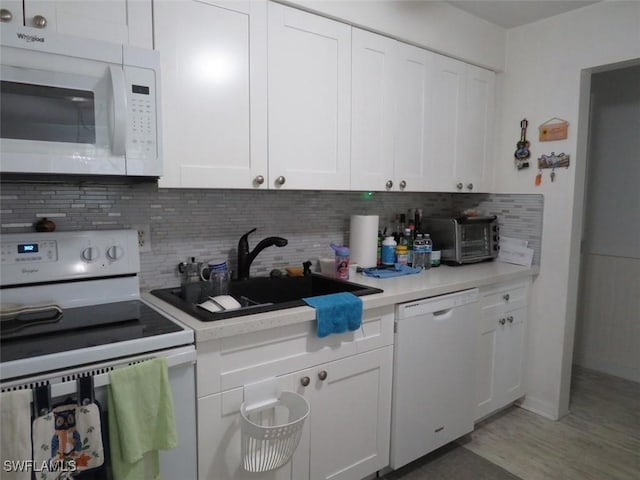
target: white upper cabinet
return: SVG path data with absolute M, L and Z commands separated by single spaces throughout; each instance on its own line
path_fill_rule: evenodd
M 462 158 L 456 162 L 456 178 L 463 182 L 465 190 L 476 192 L 487 192 L 491 190 L 492 166 L 494 161 L 493 152 L 495 113 L 495 74 L 490 71 L 467 64 L 466 87 L 466 105 L 463 123 Z
M 266 2 L 216 2 L 216 5 L 199 1 L 160 1 L 155 3 L 155 47 L 161 53 L 164 154 L 165 171 L 159 185 L 165 187 L 230 188 L 267 188 L 266 117 Z
M 466 67 L 464 63 L 436 54 L 435 63 L 436 73 L 433 100 L 433 115 L 437 120 L 434 124 L 432 131 L 432 146 L 436 161 L 427 185 L 431 189 L 437 191 L 455 191 L 456 179 L 456 160 L 462 157 L 462 117 L 464 113 L 465 75 Z
M 432 97 L 434 64 L 435 55 L 429 51 L 399 42 L 398 47 L 399 60 L 398 66 L 396 87 L 397 97 L 397 121 L 396 125 L 397 133 L 395 145 L 394 170 L 395 182 L 392 189 L 403 191 L 424 191 L 429 177 L 433 168 L 434 159 L 432 149 L 430 132 L 432 128 L 433 115 L 431 101 Z
M 350 180 L 351 30 L 351 26 L 274 3 L 268 4 L 268 103 L 269 183 L 271 188 L 342 190 L 349 189 Z
M 352 93 L 351 144 L 351 190 L 385 190 L 393 187 L 386 187 L 387 182 L 398 183 L 394 181 L 394 156 L 396 125 L 396 74 L 398 63 L 397 42 L 389 38 L 359 29 L 352 28 Z
M 3 10 L 4 23 L 9 23 L 82 37 L 131 45 L 149 49 L 153 47 L 152 26 L 152 0 L 99 0 L 93 1 L 33 0 L 23 1 L 1 1 L 0 6 Z M 9 12 L 10 18 L 5 11 Z
M 427 186 L 430 190 L 441 191 L 478 192 L 487 191 L 490 174 L 488 168 L 491 161 L 491 149 L 495 94 L 495 73 L 440 55 L 436 55 L 435 66 L 435 85 L 433 91 L 433 151 L 435 155 L 434 169 Z
M 24 26 L 23 17 L 23 0 L 0 0 L 0 16 L 2 25 Z

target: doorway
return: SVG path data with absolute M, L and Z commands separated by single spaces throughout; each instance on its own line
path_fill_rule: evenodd
M 640 383 L 640 294 L 640 183 L 640 64 L 635 64 L 592 73 L 590 87 L 589 127 L 584 201 L 580 270 L 573 355 L 573 364 Z

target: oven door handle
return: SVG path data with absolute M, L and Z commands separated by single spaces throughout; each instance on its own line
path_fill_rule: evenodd
M 25 324 L 38 323 L 46 323 L 59 321 L 63 314 L 63 310 L 60 306 L 53 304 L 49 305 L 31 306 L 17 306 L 12 308 L 4 309 L 0 312 L 0 320 L 5 321 L 14 320 Z M 24 316 L 28 314 L 33 314 L 46 313 L 51 311 L 51 315 L 45 316 L 36 315 L 34 316 Z

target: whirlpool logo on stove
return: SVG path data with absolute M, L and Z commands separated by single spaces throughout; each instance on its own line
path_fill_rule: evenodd
M 39 269 L 29 268 L 24 268 L 20 271 L 22 271 L 22 273 L 27 274 L 38 273 L 39 271 Z

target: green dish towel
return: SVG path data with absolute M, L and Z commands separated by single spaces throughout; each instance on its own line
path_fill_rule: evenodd
M 168 375 L 167 359 L 161 357 L 109 372 L 110 384 L 108 390 L 108 411 L 111 463 L 115 480 L 143 480 L 159 478 L 159 449 L 166 450 L 177 447 L 177 437 L 173 401 Z

